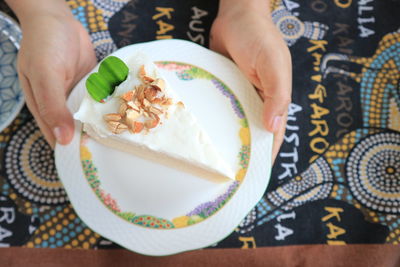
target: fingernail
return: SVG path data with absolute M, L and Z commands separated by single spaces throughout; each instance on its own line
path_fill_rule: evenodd
M 272 122 L 272 132 L 276 133 L 279 129 L 281 125 L 282 120 L 282 116 L 275 116 Z
M 57 143 L 61 144 L 63 140 L 62 140 L 63 138 L 62 127 L 58 127 L 60 126 L 56 127 L 53 129 L 53 133 L 56 139 Z

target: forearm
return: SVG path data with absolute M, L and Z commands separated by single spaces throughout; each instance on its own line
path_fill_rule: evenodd
M 219 15 L 225 15 L 225 13 L 229 13 L 233 11 L 235 12 L 235 11 L 239 12 L 248 11 L 253 12 L 257 14 L 270 15 L 270 0 L 220 0 L 219 7 Z
M 64 16 L 72 16 L 72 15 L 65 0 L 4 0 L 14 12 L 22 24 L 27 20 L 33 16 L 45 15 Z

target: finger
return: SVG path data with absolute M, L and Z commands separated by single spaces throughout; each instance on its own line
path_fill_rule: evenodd
M 290 55 L 286 47 L 284 47 L 273 52 L 266 49 L 262 52 L 261 52 L 256 65 L 257 75 L 260 81 L 261 87 L 264 93 L 264 122 L 266 129 L 274 133 L 278 132 L 284 124 L 284 115 L 286 112 L 291 101 L 291 90 L 292 80 L 291 75 L 292 75 Z
M 39 115 L 51 130 L 56 140 L 59 144 L 65 145 L 69 143 L 73 136 L 74 123 L 73 122 L 72 116 L 67 107 L 66 102 L 65 78 L 58 71 L 47 69 L 43 69 L 41 73 L 39 73 L 33 77 L 31 82 L 33 95 L 36 103 Z
M 53 135 L 51 130 L 47 125 L 41 118 L 39 114 L 29 81 L 25 75 L 21 73 L 18 74 L 19 78 L 20 84 L 24 92 L 25 98 L 26 103 L 30 111 L 34 117 L 40 129 L 46 140 L 52 148 L 54 148 L 55 140 L 54 135 Z
M 283 117 L 283 122 L 280 128 L 274 135 L 272 153 L 272 160 L 274 163 L 279 152 L 281 146 L 284 140 L 284 136 L 286 128 L 287 117 L 287 113 L 285 113 L 285 115 Z

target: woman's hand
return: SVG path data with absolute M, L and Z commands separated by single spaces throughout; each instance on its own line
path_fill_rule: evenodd
M 23 37 L 18 57 L 18 69 L 20 82 L 24 92 L 27 105 L 35 118 L 41 130 L 49 144 L 54 147 L 56 141 L 61 144 L 69 143 L 73 135 L 73 118 L 66 105 L 66 99 L 70 89 L 96 65 L 95 53 L 88 34 L 79 22 L 74 19 L 68 7 L 63 0 L 9 0 L 8 3 L 16 13 L 21 23 Z
M 269 0 L 220 0 L 220 7 L 218 15 L 213 24 L 211 31 L 211 49 L 231 57 L 246 76 L 262 93 L 264 100 L 264 108 L 263 119 L 266 129 L 274 133 L 273 155 L 273 159 L 275 159 L 283 140 L 285 130 L 288 106 L 291 101 L 292 71 L 291 66 L 291 58 L 289 50 L 280 33 L 273 23 L 270 14 Z

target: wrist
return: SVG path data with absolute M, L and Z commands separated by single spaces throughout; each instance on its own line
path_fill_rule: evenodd
M 22 25 L 34 18 L 38 18 L 40 16 L 48 16 L 48 15 L 60 18 L 68 18 L 72 17 L 72 13 L 64 0 L 33 0 L 35 1 L 29 0 L 5 0 L 9 6 L 14 12 L 18 18 L 21 24 Z
M 261 15 L 265 16 L 270 14 L 270 0 L 220 0 L 218 15 L 219 16 L 223 16 L 232 14 L 236 13 L 249 12 L 253 13 L 257 15 Z

